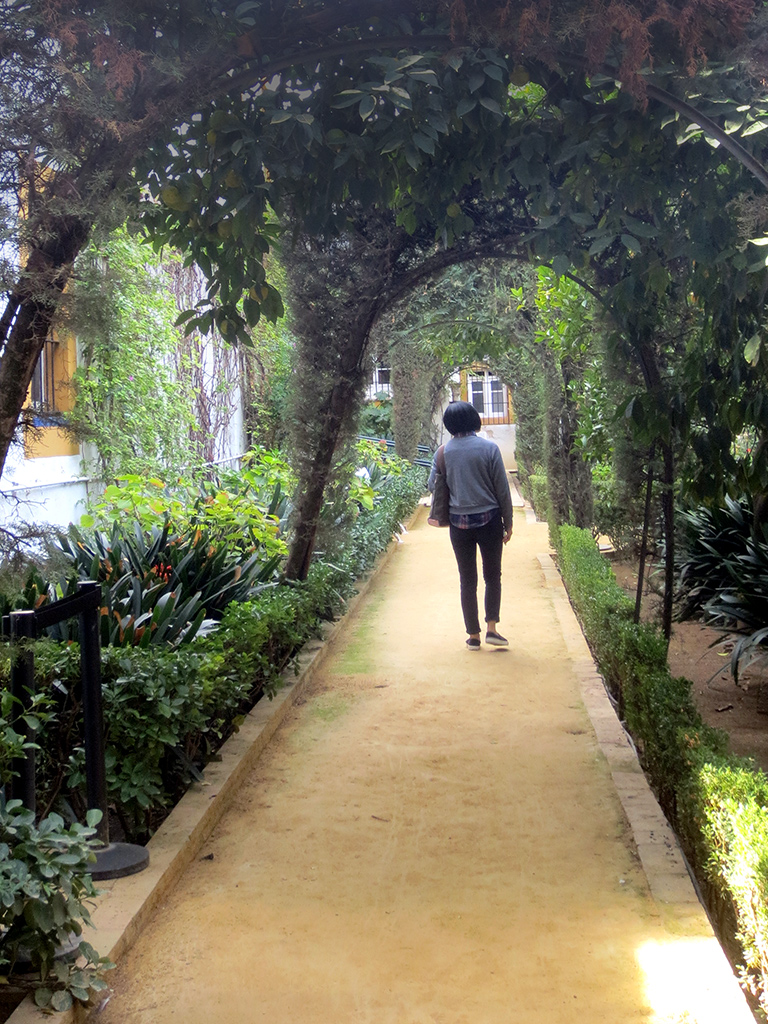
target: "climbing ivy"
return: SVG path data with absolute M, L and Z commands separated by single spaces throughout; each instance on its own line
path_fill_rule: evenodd
M 72 291 L 70 325 L 76 333 L 80 350 L 80 363 L 73 377 L 74 407 L 67 420 L 78 437 L 93 446 L 92 468 L 105 480 L 123 473 L 154 474 L 164 466 L 180 467 L 195 461 L 190 436 L 193 398 L 176 372 L 172 361 L 181 340 L 173 325 L 179 311 L 166 283 L 161 260 L 136 238 L 122 228 L 106 239 L 102 245 L 92 244 L 80 258 Z

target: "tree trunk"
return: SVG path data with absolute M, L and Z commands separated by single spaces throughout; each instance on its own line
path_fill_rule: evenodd
M 591 471 L 576 444 L 576 440 L 579 417 L 578 405 L 573 396 L 573 384 L 575 380 L 580 386 L 583 380 L 583 368 L 569 356 L 562 360 L 561 369 L 563 381 L 563 420 L 561 430 L 563 449 L 563 459 L 570 515 L 574 525 L 580 528 L 590 529 L 593 521 L 593 504 Z
M 674 588 L 674 479 L 675 465 L 672 441 L 658 438 L 658 446 L 660 447 L 663 465 L 661 481 L 662 485 L 661 498 L 664 540 L 665 544 L 665 582 L 662 615 L 662 627 L 665 638 L 669 641 L 671 637 Z M 655 353 L 650 345 L 643 338 L 636 336 L 634 341 L 647 390 L 658 397 L 660 409 L 662 406 L 662 379 Z
M 78 220 L 65 219 L 52 226 L 52 253 L 41 249 L 32 253 L 27 262 L 24 280 L 10 297 L 3 315 L 2 332 L 4 343 L 0 360 L 0 473 L 5 463 L 26 399 L 31 379 L 44 344 L 49 335 L 62 293 L 70 276 L 73 262 L 89 236 L 91 224 Z
M 649 450 L 644 511 L 644 519 L 638 570 L 638 578 L 636 594 L 634 617 L 633 622 L 639 625 L 647 554 L 651 512 L 653 481 L 653 461 L 655 457 L 655 442 Z
M 424 440 L 425 428 L 429 423 L 432 409 L 432 399 L 430 387 L 435 371 L 435 360 L 412 344 L 400 342 L 390 347 L 390 362 L 392 377 L 393 403 L 393 430 L 396 455 L 412 461 L 416 458 L 418 445 Z
M 664 527 L 665 549 L 665 583 L 663 604 L 662 625 L 664 635 L 668 642 L 671 638 L 674 589 L 675 540 L 674 535 L 675 522 L 674 515 L 674 490 L 675 468 L 674 452 L 671 443 L 663 442 L 661 446 L 663 461 L 661 502 Z
M 347 380 L 342 380 L 334 387 L 313 456 L 312 465 L 307 476 L 302 482 L 300 496 L 294 508 L 294 527 L 293 538 L 285 570 L 286 578 L 304 580 L 308 575 L 327 483 L 337 445 L 345 424 L 347 410 L 355 404 L 354 386 Z

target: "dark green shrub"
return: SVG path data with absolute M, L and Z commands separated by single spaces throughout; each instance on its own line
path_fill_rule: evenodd
M 369 510 L 361 510 L 355 519 L 346 542 L 337 553 L 329 553 L 331 561 L 343 567 L 352 581 L 372 567 L 378 555 L 385 550 L 402 523 L 409 518 L 419 499 L 425 493 L 427 471 L 421 467 L 410 467 L 397 473 L 389 475 L 378 481 L 373 508 Z

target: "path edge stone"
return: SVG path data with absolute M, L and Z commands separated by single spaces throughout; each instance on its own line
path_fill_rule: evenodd
M 419 504 L 407 523 L 378 557 L 372 569 L 358 581 L 342 615 L 324 628 L 321 636 L 308 641 L 301 650 L 289 675 L 283 675 L 283 685 L 272 700 L 264 698 L 255 705 L 237 732 L 227 739 L 218 752 L 218 759 L 206 766 L 203 783 L 193 783 L 149 842 L 150 864 L 144 871 L 128 877 L 97 883 L 101 893 L 91 914 L 94 929 L 86 929 L 84 936 L 99 953 L 116 962 L 129 950 L 205 843 L 236 797 L 243 779 L 256 763 L 289 711 L 297 702 L 332 650 L 336 637 L 354 615 L 375 579 L 403 542 L 402 533 L 407 534 L 426 512 L 424 504 Z M 7 1019 L 7 1024 L 83 1024 L 97 1013 L 101 1004 L 85 1007 L 79 1005 L 61 1013 L 45 1013 L 36 1006 L 32 995 L 28 995 Z

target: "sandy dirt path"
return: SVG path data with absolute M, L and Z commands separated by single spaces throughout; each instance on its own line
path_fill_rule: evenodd
M 521 511 L 505 555 L 501 629 L 511 640 L 510 650 L 465 651 L 455 566 L 446 532 L 428 528 L 423 515 L 376 578 L 365 602 L 337 638 L 334 652 L 275 738 L 205 849 L 116 972 L 114 995 L 98 1019 L 100 1024 L 147 1024 L 269 1021 L 273 1024 L 599 1024 L 694 1021 L 693 1016 L 663 1014 L 652 998 L 640 950 L 663 950 L 672 939 L 669 921 L 651 897 L 616 793 L 584 708 L 536 555 L 548 547 L 545 525 L 528 522 Z

